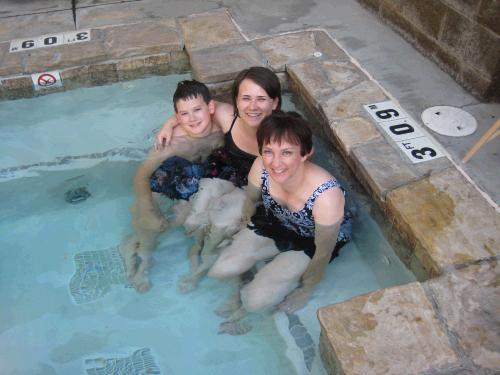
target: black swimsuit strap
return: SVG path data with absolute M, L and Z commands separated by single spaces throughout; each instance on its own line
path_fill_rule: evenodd
M 235 123 L 237 119 L 237 115 L 236 117 L 235 115 L 230 126 L 230 128 L 228 132 L 228 133 L 232 133 L 231 132 Z

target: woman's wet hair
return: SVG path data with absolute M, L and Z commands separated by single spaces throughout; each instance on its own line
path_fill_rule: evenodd
M 177 112 L 177 102 L 180 100 L 194 99 L 195 98 L 201 96 L 207 105 L 212 99 L 210 92 L 208 88 L 205 84 L 195 80 L 185 80 L 178 82 L 177 87 L 174 93 L 173 98 L 173 103 L 175 111 Z
M 259 127 L 256 134 L 260 154 L 262 154 L 263 146 L 272 143 L 276 142 L 280 144 L 284 141 L 293 144 L 300 145 L 301 157 L 309 154 L 312 150 L 312 131 L 307 121 L 303 119 L 301 115 L 294 111 L 286 112 L 278 111 L 265 118 Z
M 282 101 L 281 94 L 281 87 L 279 79 L 273 71 L 267 68 L 258 66 L 254 66 L 243 70 L 239 72 L 233 83 L 232 90 L 232 103 L 234 108 L 235 116 L 238 116 L 237 99 L 241 82 L 246 79 L 251 80 L 265 90 L 268 96 L 272 99 L 278 98 L 278 103 L 276 111 L 280 110 Z

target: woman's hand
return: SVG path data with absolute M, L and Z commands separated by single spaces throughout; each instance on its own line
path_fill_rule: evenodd
M 278 305 L 278 310 L 286 313 L 290 313 L 300 309 L 306 305 L 310 298 L 311 290 L 304 288 L 297 288 L 288 295 L 282 303 Z
M 157 150 L 161 149 L 170 144 L 172 138 L 174 127 L 178 125 L 176 117 L 172 116 L 166 121 L 156 136 L 155 140 L 154 147 Z

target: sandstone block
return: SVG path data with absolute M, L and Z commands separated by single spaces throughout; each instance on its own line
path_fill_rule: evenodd
M 143 77 L 146 73 L 144 57 L 140 57 L 136 58 L 130 58 L 118 61 L 117 60 L 116 67 L 118 78 L 118 80 L 130 80 L 139 78 Z
M 10 47 L 10 43 L 6 42 L 7 43 L 0 43 L 0 76 L 7 76 L 19 74 L 23 72 L 23 59 L 24 53 L 18 52 L 13 53 L 9 52 Z
M 443 317 L 448 327 L 458 339 L 459 345 L 463 348 L 474 364 L 483 370 L 487 369 L 492 373 L 500 373 L 500 321 L 500 290 L 499 286 L 500 276 L 500 266 L 496 260 L 480 265 L 474 265 L 448 273 L 441 277 L 426 282 L 434 297 L 439 314 Z
M 464 62 L 472 66 L 486 74 L 492 76 L 496 70 L 498 62 L 498 56 L 500 56 L 500 36 L 496 35 L 481 27 L 473 21 L 452 9 L 448 9 L 445 20 L 443 24 L 443 30 L 439 39 L 440 43 L 444 44 L 450 51 L 458 56 Z
M 333 128 L 333 132 L 336 137 L 344 155 L 348 155 L 353 147 L 362 144 L 377 140 L 381 140 L 381 135 L 371 122 L 361 117 L 357 117 L 349 119 L 342 120 Z
M 31 51 L 27 57 L 25 73 L 34 73 L 82 65 L 97 63 L 105 60 L 109 57 L 101 40 L 101 30 L 91 30 L 91 41 L 73 44 L 62 45 L 55 47 L 42 48 Z
M 493 1 L 481 1 L 479 11 L 478 9 L 478 14 L 477 18 L 480 24 L 488 28 L 492 31 L 498 35 L 500 35 L 500 22 L 498 22 L 500 15 L 500 9 L 497 2 Z
M 456 366 L 458 359 L 451 347 L 447 336 L 440 324 L 419 282 L 402 286 L 380 290 L 340 303 L 318 309 L 318 316 L 321 326 L 320 344 L 322 357 L 325 363 L 336 366 L 328 373 L 348 375 L 409 375 L 427 373 Z
M 420 0 L 418 3 L 413 1 L 403 0 L 404 1 L 387 2 L 387 5 L 392 7 L 416 28 L 422 31 L 429 36 L 436 39 L 438 38 L 442 23 L 446 13 L 446 7 L 442 2 L 433 0 Z
M 372 81 L 364 81 L 338 94 L 334 94 L 328 98 L 322 100 L 321 106 L 323 111 L 330 122 L 339 118 L 350 118 L 362 115 L 366 115 L 363 105 L 387 100 L 386 96 L 379 86 Z
M 316 107 L 322 100 L 354 86 L 364 80 L 369 79 L 355 65 L 348 61 L 338 61 L 324 60 L 322 61 L 311 61 L 288 65 L 287 71 L 296 85 L 301 87 L 301 93 L 305 96 L 305 100 Z
M 109 63 L 96 64 L 89 66 L 88 71 L 88 76 L 90 81 L 92 85 L 101 85 L 118 81 L 117 64 L 113 62 L 107 62 Z
M 143 22 L 138 24 L 110 27 L 105 29 L 104 36 L 104 43 L 111 58 L 119 58 L 146 55 L 151 55 L 174 51 L 178 51 L 182 50 L 181 42 L 176 27 L 175 20 L 170 18 L 159 21 Z
M 387 193 L 396 188 L 414 181 L 418 179 L 418 174 L 411 167 L 410 163 L 403 160 L 401 154 L 383 139 L 379 141 L 360 145 L 351 149 L 351 156 L 357 178 L 364 183 L 365 187 L 368 187 L 375 199 L 380 202 L 384 200 Z
M 227 44 L 232 44 L 241 43 L 245 41 L 226 11 L 222 10 L 221 11 L 189 16 L 179 19 L 186 49 L 190 51 L 209 48 Z
M 482 259 L 500 255 L 500 216 L 495 210 L 465 178 L 454 168 L 448 168 L 412 184 L 397 189 L 387 194 L 386 200 L 388 212 L 395 224 L 414 246 L 417 254 L 425 268 L 433 275 L 439 275 L 457 266 Z
M 201 50 L 189 51 L 191 65 L 194 78 L 206 83 L 210 83 L 230 80 L 234 79 L 238 72 L 245 68 L 253 66 L 265 66 L 265 61 L 254 46 L 249 43 L 235 45 L 228 45 Z
M 335 60 L 339 59 L 344 60 L 349 60 L 348 56 L 338 46 L 325 32 L 308 32 L 301 32 L 260 39 L 255 41 L 256 46 L 261 49 L 268 62 L 275 71 L 281 71 L 285 70 L 285 66 L 295 63 L 310 60 L 317 60 L 330 59 Z M 315 53 L 322 53 L 316 57 Z
M 21 14 L 15 17 L 6 17 L 5 8 L 10 2 L 18 11 L 26 5 L 31 4 L 36 6 L 43 2 L 37 1 L 19 1 L 11 2 L 1 1 L 2 19 L 0 23 L 0 42 L 9 41 L 13 39 L 17 39 L 31 37 L 36 37 L 53 33 L 59 33 L 74 30 L 74 25 L 72 12 L 68 7 L 67 0 L 65 3 L 66 10 L 59 10 L 55 12 L 42 13 L 38 13 L 31 11 L 24 13 L 17 12 Z M 60 2 L 60 0 L 49 1 L 54 5 L 55 1 Z
M 70 68 L 61 71 L 61 77 L 64 86 L 66 90 L 82 87 L 89 86 L 90 84 L 89 74 L 88 70 L 88 66 L 80 66 L 76 67 Z
M 34 94 L 33 84 L 30 76 L 23 76 L 17 77 L 4 79 L 0 81 L 2 89 L 2 94 L 5 99 L 9 99 L 28 98 L 33 96 Z

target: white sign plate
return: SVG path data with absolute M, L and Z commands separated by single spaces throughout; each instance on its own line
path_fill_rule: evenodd
M 52 71 L 48 72 L 33 74 L 31 76 L 35 90 L 40 90 L 55 87 L 62 87 L 62 82 L 59 71 Z
M 425 136 L 421 129 L 419 124 L 410 117 L 407 113 L 397 106 L 391 101 L 386 101 L 367 105 L 363 105 L 365 109 L 375 121 L 389 136 L 413 163 L 418 163 L 438 158 L 444 156 L 442 152 L 432 140 Z
M 11 40 L 9 52 L 17 52 L 30 50 L 40 48 L 57 46 L 65 44 L 79 43 L 91 40 L 90 35 L 90 28 L 85 30 L 73 31 L 63 33 L 43 35 L 42 36 Z

